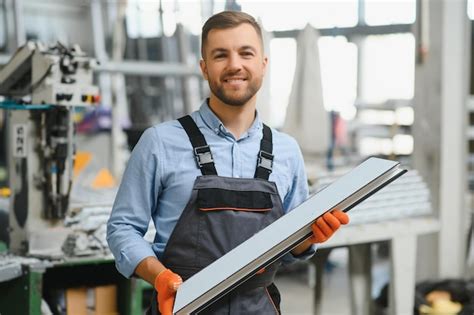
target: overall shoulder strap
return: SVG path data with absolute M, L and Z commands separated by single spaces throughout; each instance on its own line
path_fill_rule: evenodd
M 272 153 L 273 149 L 272 134 L 271 129 L 267 125 L 263 124 L 263 136 L 260 145 L 260 150 L 258 155 L 257 166 L 254 177 L 257 178 L 268 180 L 270 175 L 272 171 L 274 157 Z
M 178 120 L 183 127 L 186 132 L 193 147 L 193 151 L 198 165 L 203 175 L 217 175 L 217 173 L 214 162 L 212 154 L 210 148 L 207 143 L 203 134 L 202 134 L 194 121 L 191 116 L 187 115 L 178 119 Z

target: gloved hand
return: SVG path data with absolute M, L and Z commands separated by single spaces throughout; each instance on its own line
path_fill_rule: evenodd
M 341 224 L 345 225 L 345 224 L 349 223 L 349 216 L 345 213 L 339 210 L 334 210 L 330 212 L 326 212 L 323 216 L 318 218 L 312 225 L 313 234 L 309 240 L 313 243 L 320 243 L 324 242 L 330 238 L 339 228 Z
M 155 279 L 154 284 L 156 290 L 158 294 L 157 295 L 159 310 L 162 315 L 172 315 L 172 313 L 175 297 L 176 291 L 179 286 L 182 282 L 182 278 L 178 274 L 174 273 L 169 269 L 165 269 L 165 270 L 159 273 Z

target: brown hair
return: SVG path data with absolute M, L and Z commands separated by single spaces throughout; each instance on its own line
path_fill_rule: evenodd
M 233 28 L 245 23 L 250 24 L 254 28 L 258 35 L 262 43 L 263 48 L 263 40 L 261 27 L 253 17 L 247 13 L 235 11 L 223 11 L 212 16 L 206 21 L 202 28 L 201 43 L 201 54 L 204 58 L 204 48 L 207 41 L 208 34 L 211 30 L 216 29 L 224 29 Z

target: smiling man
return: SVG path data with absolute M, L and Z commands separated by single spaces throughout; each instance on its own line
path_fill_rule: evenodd
M 239 106 L 243 106 L 255 97 L 262 83 L 267 62 L 267 58 L 263 56 L 263 52 L 261 48 L 262 43 L 259 36 L 246 36 L 246 34 L 256 33 L 254 28 L 249 24 L 242 24 L 234 28 L 221 30 L 217 29 L 210 30 L 202 51 L 203 59 L 200 64 L 205 79 L 208 80 L 210 88 L 216 100 L 228 105 Z
M 202 104 L 200 109 L 188 116 L 152 127 L 146 130 L 132 153 L 123 177 L 108 224 L 107 238 L 119 271 L 126 277 L 136 275 L 151 283 L 156 290 L 149 312 L 153 314 L 171 314 L 176 291 L 181 283 L 304 201 L 309 196 L 303 160 L 298 146 L 294 139 L 263 124 L 256 110 L 256 93 L 260 89 L 268 61 L 264 54 L 261 30 L 254 18 L 245 13 L 225 11 L 213 16 L 203 25 L 201 70 L 210 87 L 210 96 Z M 279 261 L 261 270 L 249 280 L 205 309 L 202 314 L 280 314 L 280 296 L 273 282 L 278 265 L 312 257 L 315 251 L 314 244 L 326 241 L 341 225 L 348 222 L 347 215 L 339 211 L 333 211 L 316 220 L 312 227 L 314 235 L 296 247 Z M 156 235 L 152 245 L 142 239 L 151 218 L 156 228 Z

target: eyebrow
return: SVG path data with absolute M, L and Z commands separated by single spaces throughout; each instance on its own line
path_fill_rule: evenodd
M 250 50 L 254 52 L 255 53 L 257 52 L 255 48 L 256 47 L 254 47 L 250 45 L 244 45 L 238 49 L 239 51 L 246 50 Z M 212 56 L 213 55 L 217 53 L 221 53 L 229 51 L 227 50 L 229 49 L 221 48 L 215 48 L 210 52 Z
M 254 52 L 255 53 L 257 52 L 256 48 L 252 46 L 248 45 L 244 46 L 242 46 L 242 47 L 238 49 L 240 50 L 250 50 Z

